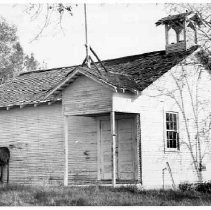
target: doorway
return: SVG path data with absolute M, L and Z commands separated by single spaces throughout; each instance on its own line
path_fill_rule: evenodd
M 117 175 L 116 173 L 117 180 L 135 180 L 135 176 L 136 150 L 136 141 L 135 118 L 130 116 L 131 117 L 121 117 L 116 119 L 116 136 L 117 134 L 116 143 L 116 161 L 117 171 L 116 169 Z M 99 135 L 100 139 L 100 176 L 102 180 L 112 180 L 112 143 L 111 128 L 110 119 L 106 119 L 102 119 L 99 121 L 100 133 Z

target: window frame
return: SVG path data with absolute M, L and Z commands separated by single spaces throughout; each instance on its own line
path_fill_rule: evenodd
M 165 128 L 164 126 L 165 130 L 164 128 L 165 136 L 165 151 L 170 152 L 175 152 L 180 151 L 180 145 L 179 130 L 179 113 L 174 111 L 165 111 L 167 112 L 163 112 L 165 113 L 164 120 Z M 175 131 L 175 130 L 169 129 L 167 129 L 167 120 L 166 115 L 168 114 L 175 114 L 176 116 L 176 130 L 177 135 L 176 144 L 176 148 L 168 148 L 167 145 L 168 138 L 167 137 L 167 131 Z

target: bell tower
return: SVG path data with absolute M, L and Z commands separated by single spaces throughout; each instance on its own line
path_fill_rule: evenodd
M 156 26 L 163 25 L 165 25 L 165 31 L 166 49 L 166 53 L 170 53 L 175 52 L 184 51 L 188 49 L 192 46 L 197 44 L 197 28 L 198 26 L 199 28 L 202 23 L 199 17 L 196 13 L 190 12 L 185 12 L 187 13 L 182 13 L 175 15 L 170 15 L 167 17 L 161 19 L 156 22 Z

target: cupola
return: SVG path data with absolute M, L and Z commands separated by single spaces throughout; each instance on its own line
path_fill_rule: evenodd
M 188 49 L 192 46 L 197 44 L 197 28 L 198 26 L 199 28 L 202 23 L 199 17 L 196 13 L 192 12 L 184 12 L 186 13 L 182 13 L 175 15 L 170 15 L 159 20 L 155 23 L 157 27 L 158 26 L 161 25 L 165 25 L 165 31 L 166 49 L 166 53 L 176 52 L 180 51 L 184 51 Z

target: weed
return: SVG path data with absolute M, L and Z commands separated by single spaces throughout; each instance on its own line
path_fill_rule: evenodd
M 153 206 L 182 205 L 211 205 L 211 194 L 204 190 L 203 185 L 198 186 L 198 191 L 180 190 L 176 191 L 170 190 L 146 190 L 140 191 L 133 187 L 126 187 L 116 188 L 96 186 L 90 187 L 48 187 L 44 186 L 40 187 L 29 186 L 15 185 L 6 185 L 0 187 L 0 206 L 27 206 L 31 205 L 36 206 L 101 206 Z M 190 189 L 186 187 L 181 189 Z

